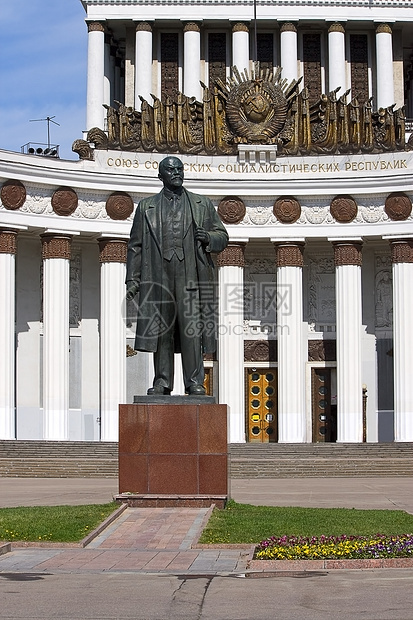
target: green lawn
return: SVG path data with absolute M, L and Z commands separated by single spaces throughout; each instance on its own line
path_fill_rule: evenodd
M 270 507 L 239 504 L 231 500 L 224 510 L 214 510 L 212 516 L 203 532 L 199 542 L 205 544 L 251 543 L 256 544 L 262 540 L 274 536 L 317 536 L 364 535 L 368 536 L 379 533 L 390 535 L 413 533 L 413 515 L 400 511 L 380 510 L 326 509 L 287 507 Z
M 231 500 L 224 511 L 215 509 L 199 541 L 204 544 L 237 543 L 258 544 L 261 540 L 274 536 L 322 536 L 359 535 L 370 536 L 378 533 L 392 535 L 413 533 L 413 515 L 400 511 L 378 510 L 332 509 L 268 507 L 239 504 Z M 101 505 L 5 508 L 0 509 L 0 540 L 78 542 L 94 529 L 118 507 L 115 502 Z
M 43 541 L 66 542 L 78 542 L 91 532 L 117 508 L 118 504 L 112 502 L 106 504 L 94 505 L 35 507 L 0 508 L 0 540 L 14 541 Z

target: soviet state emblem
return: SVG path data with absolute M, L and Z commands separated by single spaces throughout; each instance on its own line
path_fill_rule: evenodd
M 288 103 L 280 86 L 276 81 L 264 80 L 260 78 L 254 78 L 231 86 L 227 95 L 227 101 L 226 112 L 228 123 L 233 133 L 237 136 L 236 141 L 255 144 L 270 143 L 275 143 L 278 135 L 283 128 L 287 117 Z

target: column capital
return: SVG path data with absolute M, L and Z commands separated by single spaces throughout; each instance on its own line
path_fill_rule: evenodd
M 119 238 L 102 238 L 98 240 L 99 246 L 99 259 L 100 263 L 111 263 L 115 262 L 122 263 L 126 263 L 127 259 L 127 240 Z
M 297 33 L 297 29 L 296 24 L 290 21 L 288 22 L 283 22 L 281 26 L 280 31 L 281 33 L 286 32 L 292 32 Z
M 233 33 L 238 32 L 249 32 L 249 28 L 246 22 L 244 21 L 240 22 L 235 22 L 232 27 L 232 31 Z
M 103 22 L 99 21 L 87 21 L 86 24 L 87 22 L 88 33 L 92 32 L 97 31 L 105 33 L 105 26 Z
M 337 32 L 342 33 L 340 34 L 345 34 L 345 30 L 344 26 L 341 23 L 335 22 L 331 24 L 328 30 L 328 33 Z
M 392 263 L 413 263 L 413 239 L 390 239 L 391 257 Z
M 376 30 L 376 34 L 384 33 L 388 34 L 392 34 L 392 28 L 386 23 L 381 23 L 377 25 Z
M 61 258 L 70 260 L 71 256 L 71 245 L 72 237 L 69 235 L 54 233 L 46 233 L 41 235 L 42 249 L 42 259 L 48 259 Z
M 296 267 L 303 267 L 303 254 L 305 243 L 302 241 L 291 241 L 286 242 L 274 242 L 276 254 L 276 263 L 277 267 L 285 267 L 289 266 Z
M 193 31 L 194 32 L 200 33 L 201 29 L 200 28 L 200 24 L 199 22 L 191 21 L 186 21 L 188 22 L 184 22 L 184 26 L 183 31 L 184 33 Z
M 136 27 L 135 28 L 136 32 L 144 31 L 152 33 L 152 28 L 151 24 L 147 21 L 140 21 L 136 23 Z
M 343 240 L 342 241 L 332 241 L 334 252 L 334 256 L 335 266 L 353 265 L 358 266 L 362 265 L 362 240 L 350 241 Z
M 17 230 L 0 228 L 0 254 L 8 254 L 15 255 L 17 250 L 17 236 L 18 232 Z
M 245 267 L 245 261 L 244 254 L 245 250 L 246 242 L 230 242 L 224 250 L 218 254 L 217 261 L 217 265 L 220 267 L 230 266 Z

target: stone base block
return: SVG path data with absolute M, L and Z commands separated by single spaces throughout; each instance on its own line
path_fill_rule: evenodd
M 226 495 L 212 496 L 197 495 L 193 496 L 189 495 L 142 495 L 136 494 L 125 493 L 114 496 L 115 501 L 125 504 L 130 507 L 150 507 L 154 508 L 163 507 L 188 507 L 199 508 L 208 507 L 213 505 L 220 509 L 224 509 L 228 498 Z
M 186 498 L 228 496 L 227 406 L 218 404 L 140 404 L 119 405 L 119 493 L 137 496 L 182 496 Z

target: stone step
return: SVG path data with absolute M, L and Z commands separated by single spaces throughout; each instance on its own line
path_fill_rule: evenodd
M 400 476 L 413 476 L 413 443 L 388 443 L 384 444 L 229 444 L 231 478 L 286 478 L 335 476 L 340 477 L 362 476 L 367 477 Z M 118 473 L 118 446 L 116 442 L 86 442 L 22 441 L 0 441 L 0 477 L 99 477 L 116 478 Z
M 10 441 L 2 440 L 0 443 L 0 458 L 3 458 L 17 455 L 39 457 L 44 455 L 49 456 L 56 455 L 60 457 L 75 458 L 79 456 L 89 458 L 96 456 L 104 456 L 117 458 L 118 452 L 118 446 L 117 442 L 103 442 L 47 441 Z
M 14 457 L 10 459 L 0 458 L 0 477 L 58 477 L 113 478 L 118 476 L 118 464 L 117 459 L 100 459 L 97 461 L 91 458 L 77 459 L 55 458 L 18 458 Z

